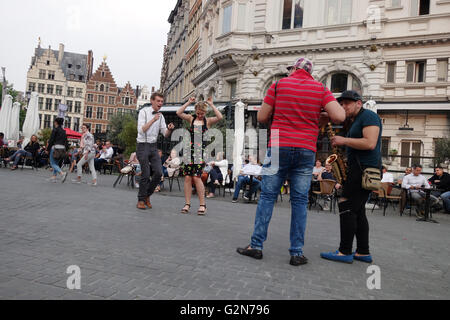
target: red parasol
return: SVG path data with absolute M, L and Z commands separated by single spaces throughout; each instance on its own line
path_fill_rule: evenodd
M 73 130 L 72 130 L 69 128 L 65 128 L 66 134 L 68 139 L 81 139 L 82 134 Z

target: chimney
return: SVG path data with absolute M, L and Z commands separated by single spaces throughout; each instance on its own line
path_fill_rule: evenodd
M 61 63 L 64 55 L 64 44 L 60 43 L 59 46 L 58 61 L 60 63 Z

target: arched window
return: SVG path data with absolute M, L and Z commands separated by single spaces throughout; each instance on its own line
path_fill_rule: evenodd
M 264 85 L 264 90 L 263 92 L 264 98 L 272 84 L 288 76 L 287 72 L 286 74 L 278 74 L 272 77 L 267 81 L 265 87 Z
M 322 78 L 321 81 L 333 94 L 340 94 L 347 90 L 353 90 L 357 92 L 362 96 L 362 86 L 360 81 L 357 77 L 352 74 L 343 72 L 337 72 L 335 73 L 331 73 Z
M 100 91 L 103 92 L 104 90 L 104 86 L 102 83 L 100 86 Z

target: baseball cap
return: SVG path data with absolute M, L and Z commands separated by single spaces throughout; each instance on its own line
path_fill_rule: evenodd
M 341 102 L 343 100 L 349 100 L 358 101 L 362 101 L 362 97 L 357 92 L 352 90 L 347 90 L 349 91 L 344 91 L 340 97 L 338 98 L 337 99 L 338 102 Z
M 302 69 L 306 71 L 311 74 L 312 74 L 313 68 L 313 64 L 309 59 L 305 58 L 302 57 L 302 58 L 297 59 L 293 65 L 288 67 L 288 70 L 292 68 Z

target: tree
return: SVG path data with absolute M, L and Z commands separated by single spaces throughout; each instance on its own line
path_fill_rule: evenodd
M 41 130 L 38 136 L 40 141 L 43 142 L 44 145 L 47 145 L 47 143 L 51 136 L 52 130 L 51 128 L 46 128 Z
M 23 126 L 26 116 L 26 111 L 24 109 L 20 109 L 19 120 L 20 125 L 19 127 L 21 132 L 23 130 Z
M 450 138 L 444 138 L 436 140 L 435 149 L 436 164 L 439 165 L 442 163 L 446 163 L 445 162 L 450 160 Z
M 7 94 L 12 96 L 13 100 L 13 102 L 15 102 L 18 95 L 18 92 L 13 88 L 13 84 L 8 84 L 7 82 L 6 90 Z M 3 94 L 3 83 L 0 83 L 0 104 L 2 103 L 3 99 L 2 92 Z
M 123 128 L 122 130 L 118 136 L 119 143 L 126 148 L 125 150 L 124 157 L 129 158 L 131 154 L 132 153 L 136 151 L 136 147 L 137 127 L 137 122 L 133 119 L 126 119 L 124 123 Z
M 107 139 L 111 141 L 111 143 L 115 144 L 119 144 L 120 142 L 119 134 L 123 131 L 124 127 L 127 122 L 132 121 L 137 122 L 136 118 L 132 115 L 128 114 L 115 114 L 110 120 L 111 129 L 107 134 Z

